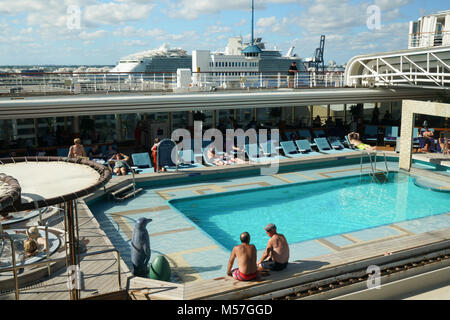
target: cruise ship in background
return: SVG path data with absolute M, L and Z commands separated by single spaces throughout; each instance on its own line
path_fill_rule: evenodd
M 162 72 L 171 73 L 175 72 L 180 68 L 192 68 L 192 56 L 187 54 L 185 50 L 178 48 L 170 49 L 169 45 L 163 44 L 160 48 L 144 51 L 129 55 L 121 59 L 117 65 L 109 71 L 112 73 L 130 72 L 143 73 L 157 73 Z

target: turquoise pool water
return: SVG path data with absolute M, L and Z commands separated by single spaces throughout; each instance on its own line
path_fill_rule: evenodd
M 272 222 L 276 224 L 279 232 L 284 234 L 290 243 L 325 237 L 427 216 L 450 212 L 450 194 L 420 188 L 414 184 L 414 178 L 403 174 L 391 173 L 388 182 L 383 184 L 372 183 L 369 176 L 342 178 L 317 182 L 293 184 L 280 186 L 172 200 L 169 203 L 185 215 L 225 248 L 231 250 L 233 246 L 239 243 L 239 236 L 244 230 L 251 234 L 251 241 L 258 249 L 264 249 L 268 239 L 263 229 L 266 224 Z

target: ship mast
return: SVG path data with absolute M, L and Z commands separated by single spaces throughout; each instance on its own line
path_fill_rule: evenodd
M 251 45 L 254 45 L 254 0 L 252 0 L 252 11 L 251 28 Z

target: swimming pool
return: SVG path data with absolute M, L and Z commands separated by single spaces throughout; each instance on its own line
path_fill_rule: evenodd
M 399 173 L 390 173 L 388 182 L 382 184 L 372 183 L 369 176 L 359 176 L 331 179 L 325 181 L 301 183 L 218 194 L 192 197 L 172 200 L 168 202 L 197 225 L 218 243 L 229 250 L 238 243 L 240 232 L 247 231 L 251 236 L 251 241 L 259 250 L 264 248 L 267 242 L 267 236 L 262 227 L 271 222 L 276 224 L 279 232 L 284 234 L 290 243 L 320 238 L 433 215 L 450 212 L 450 197 L 448 193 L 438 192 L 421 188 L 414 184 L 414 177 Z

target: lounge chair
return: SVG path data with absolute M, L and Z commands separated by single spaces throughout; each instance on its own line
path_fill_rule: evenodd
M 393 143 L 391 142 L 396 142 L 398 137 L 399 137 L 399 130 L 398 126 L 386 126 L 385 131 L 384 143 L 388 142 Z
M 326 138 L 315 138 L 314 140 L 316 144 L 316 145 L 320 152 L 327 154 L 342 153 L 342 150 L 336 150 L 331 147 Z
M 246 144 L 245 147 L 245 151 L 250 161 L 255 162 L 267 162 L 274 161 L 272 160 L 277 158 L 273 157 L 269 157 L 262 155 L 259 148 L 257 144 Z
M 151 163 L 149 153 L 147 152 L 143 152 L 145 153 L 135 153 L 131 155 L 132 161 L 133 161 L 133 165 L 131 168 L 137 173 L 147 173 L 154 172 L 154 170 Z
M 285 132 L 284 133 L 284 134 L 286 138 L 285 142 L 286 141 L 292 140 L 291 139 L 291 135 L 293 134 L 297 135 L 298 134 L 294 131 L 287 131 Z
M 378 137 L 378 126 L 374 125 L 366 125 L 365 128 L 363 139 L 363 140 L 368 141 L 376 142 L 378 140 L 377 135 Z
M 201 163 L 195 162 L 194 153 L 192 150 L 180 150 L 179 153 L 179 169 L 186 169 L 204 167 Z
M 280 147 L 276 147 L 276 146 L 273 140 L 270 140 L 263 143 L 259 143 L 259 145 L 264 156 L 268 157 L 281 159 L 285 159 L 286 157 L 279 155 L 279 152 L 276 151 L 282 148 Z
M 299 150 L 303 155 L 307 155 L 312 156 L 323 155 L 320 153 L 312 150 L 312 149 L 311 145 L 309 141 L 305 139 L 299 139 L 301 140 L 296 140 L 295 142 Z
M 308 139 L 310 142 L 312 139 L 312 137 L 310 131 L 307 129 L 300 129 L 298 132 L 300 138 L 303 139 Z
M 318 138 L 325 137 L 326 135 L 325 131 L 321 129 L 317 129 L 319 130 L 313 130 L 313 133 L 316 138 Z
M 284 153 L 286 157 L 295 158 L 304 156 L 304 154 L 303 154 L 297 150 L 297 148 L 294 142 L 292 141 L 282 141 L 284 142 L 280 142 L 280 144 Z
M 58 148 L 57 151 L 57 156 L 60 157 L 67 157 L 69 152 L 69 148 Z
M 338 137 L 329 137 L 329 142 L 331 146 L 332 147 L 336 150 L 343 151 L 358 151 L 352 148 L 346 148 L 342 143 Z

